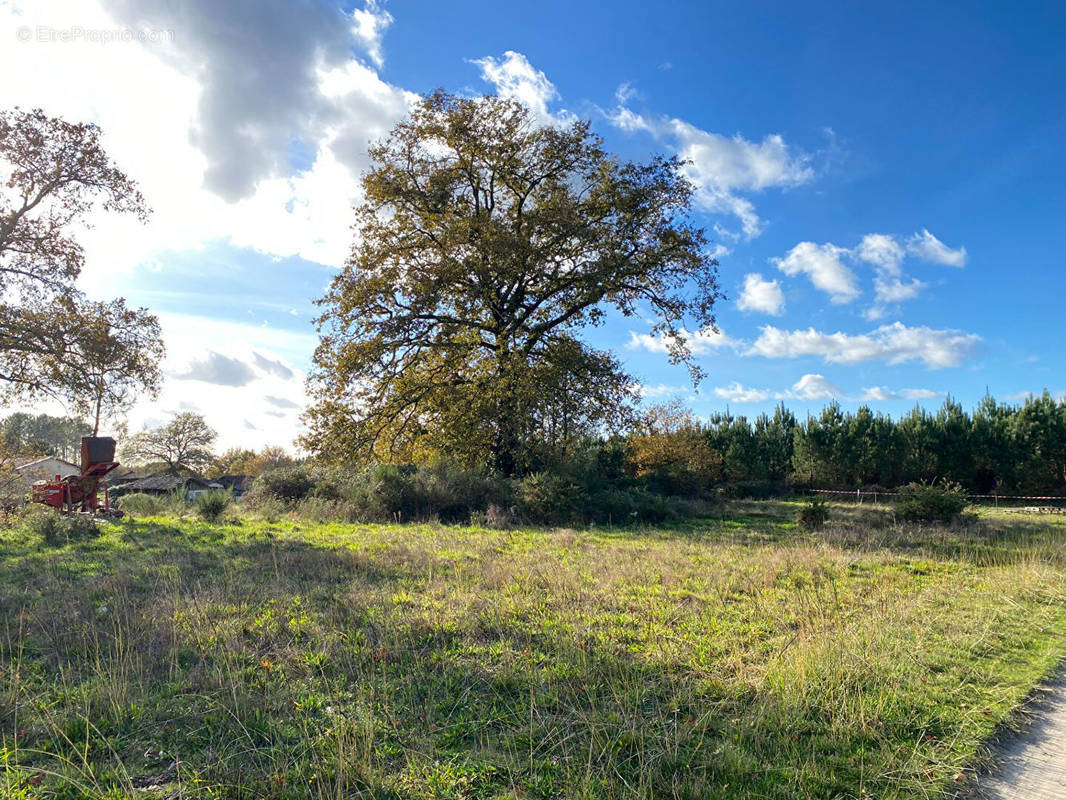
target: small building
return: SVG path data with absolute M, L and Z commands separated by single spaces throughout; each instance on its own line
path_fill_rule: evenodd
M 57 474 L 62 478 L 81 474 L 81 467 L 63 459 L 53 456 L 46 456 L 15 467 L 15 473 L 19 476 L 20 482 L 28 493 L 35 481 L 44 480 L 54 480 Z
M 254 476 L 246 475 L 224 475 L 214 480 L 224 489 L 231 491 L 234 498 L 238 498 L 250 489 L 254 481 Z
M 143 478 L 126 483 L 121 486 L 122 494 L 142 493 L 156 495 L 167 495 L 181 491 L 185 500 L 192 500 L 204 492 L 223 488 L 219 483 L 194 477 L 186 477 L 167 475 Z

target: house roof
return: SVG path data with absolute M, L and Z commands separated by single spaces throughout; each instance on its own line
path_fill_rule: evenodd
M 188 488 L 189 483 L 202 488 L 210 488 L 210 483 L 199 478 L 165 475 L 163 476 L 155 476 L 133 481 L 123 486 L 124 490 L 129 492 L 144 491 L 157 491 L 168 492 L 180 487 Z
M 130 469 L 128 470 L 112 472 L 108 477 L 109 483 L 114 483 L 118 481 L 123 481 L 128 482 L 153 477 L 152 473 Z
M 254 480 L 254 476 L 234 474 L 232 475 L 224 475 L 214 480 L 224 488 L 232 488 L 242 490 L 246 490 L 250 488 Z
M 34 467 L 48 461 L 54 461 L 72 468 L 80 472 L 81 467 L 64 459 L 53 456 L 45 456 L 16 467 L 15 470 L 21 470 Z

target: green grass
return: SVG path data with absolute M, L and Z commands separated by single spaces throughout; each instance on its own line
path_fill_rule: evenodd
M 837 505 L 825 530 L 803 533 L 792 522 L 798 503 L 737 502 L 718 517 L 661 530 L 495 531 L 434 525 L 368 526 L 243 519 L 222 524 L 149 517 L 104 526 L 101 537 L 50 548 L 18 529 L 0 533 L 0 795 L 6 797 L 281 798 L 885 798 L 949 796 L 980 756 L 980 747 L 1066 652 L 1066 526 L 1059 518 L 986 515 L 955 528 L 899 528 L 882 507 Z

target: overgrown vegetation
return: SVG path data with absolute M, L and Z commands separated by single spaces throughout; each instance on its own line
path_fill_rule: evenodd
M 220 490 L 211 490 L 200 493 L 196 498 L 194 504 L 198 515 L 203 519 L 210 522 L 217 521 L 232 504 L 232 495 L 228 492 Z
M 51 510 L 41 513 L 32 513 L 25 519 L 24 528 L 31 536 L 38 537 L 45 544 L 53 547 L 98 536 L 100 531 L 95 519 L 89 516 L 77 515 L 68 516 Z
M 801 505 L 797 514 L 797 522 L 802 529 L 806 530 L 819 530 L 825 525 L 829 518 L 829 510 L 828 503 L 824 500 L 815 498 L 807 501 Z
M 43 549 L 38 534 L 22 529 L 0 533 L 0 795 L 7 797 L 150 797 L 655 798 L 935 797 L 951 795 L 985 740 L 1066 650 L 1066 529 L 1056 520 L 987 516 L 963 528 L 927 529 L 893 525 L 891 510 L 839 505 L 823 531 L 805 534 L 795 526 L 796 504 L 744 501 L 711 519 L 670 531 L 483 530 L 448 526 L 310 524 L 305 520 L 220 526 L 193 520 L 122 520 L 96 538 Z
M 158 516 L 170 510 L 171 506 L 167 497 L 138 492 L 122 495 L 115 500 L 115 504 L 125 513 L 137 516 Z
M 416 521 L 468 522 L 472 519 L 493 520 L 504 527 L 517 520 L 535 524 L 608 524 L 655 523 L 686 518 L 707 505 L 695 497 L 665 496 L 649 489 L 649 481 L 627 475 L 617 467 L 610 467 L 610 450 L 592 449 L 565 470 L 541 472 L 511 479 L 442 462 L 415 466 L 379 464 L 360 470 L 333 470 L 304 465 L 263 473 L 241 503 L 247 508 L 277 516 L 285 508 L 317 521 L 352 521 L 375 522 Z

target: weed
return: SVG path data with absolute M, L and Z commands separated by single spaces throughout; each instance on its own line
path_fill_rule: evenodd
M 815 498 L 807 501 L 800 508 L 797 514 L 797 522 L 801 528 L 808 531 L 819 530 L 825 525 L 829 518 L 829 510 L 827 502 L 824 500 Z
M 210 490 L 199 493 L 195 500 L 196 511 L 202 519 L 212 522 L 217 520 L 232 504 L 232 495 L 228 491 L 218 490 Z

